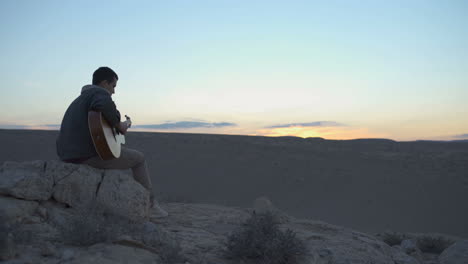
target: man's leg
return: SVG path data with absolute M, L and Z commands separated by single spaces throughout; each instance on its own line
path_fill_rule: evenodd
M 155 201 L 153 192 L 152 185 L 147 166 L 145 159 L 144 154 L 136 150 L 130 149 L 122 146 L 120 158 L 109 160 L 103 160 L 98 156 L 94 157 L 83 162 L 83 163 L 96 168 L 105 169 L 132 169 L 134 179 L 144 186 L 150 193 L 150 199 L 151 207 L 153 210 L 151 217 L 154 218 L 166 217 L 168 214 L 165 210 L 161 208 L 157 202 Z
M 144 154 L 136 150 L 124 147 L 122 147 L 120 157 L 116 159 L 107 160 L 103 160 L 98 156 L 94 157 L 83 162 L 83 163 L 96 168 L 105 169 L 132 169 L 134 179 L 147 189 L 150 193 L 151 203 L 153 203 L 154 197 L 151 180 L 149 174 L 147 166 L 145 159 Z

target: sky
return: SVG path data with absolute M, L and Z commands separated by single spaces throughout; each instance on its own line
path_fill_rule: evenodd
M 127 114 L 132 118 L 132 131 L 144 131 L 279 136 L 320 137 L 327 139 L 384 138 L 400 141 L 468 139 L 468 1 L 397 0 L 261 1 L 252 0 L 226 1 L 222 0 L 204 1 L 101 1 L 1 0 L 0 5 L 0 111 L 0 128 L 45 129 L 59 129 L 64 113 L 71 102 L 80 95 L 81 87 L 91 83 L 92 74 L 99 66 L 108 66 L 118 74 L 119 79 L 113 99 L 122 115 Z

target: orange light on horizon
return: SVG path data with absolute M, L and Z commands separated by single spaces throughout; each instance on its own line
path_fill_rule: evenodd
M 258 135 L 269 136 L 273 137 L 286 136 L 292 136 L 305 138 L 310 137 L 320 137 L 326 139 L 342 139 L 340 140 L 363 138 L 381 138 L 387 136 L 382 134 L 371 133 L 364 128 L 357 128 L 341 126 L 331 127 L 314 127 L 294 126 L 286 127 L 266 129 L 262 129 L 257 131 Z

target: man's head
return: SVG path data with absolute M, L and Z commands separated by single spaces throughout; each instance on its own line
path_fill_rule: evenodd
M 115 88 L 117 83 L 118 77 L 116 73 L 111 69 L 108 67 L 99 67 L 93 74 L 93 78 L 92 83 L 93 85 L 97 85 L 102 87 L 109 91 L 112 94 L 116 93 L 115 92 Z

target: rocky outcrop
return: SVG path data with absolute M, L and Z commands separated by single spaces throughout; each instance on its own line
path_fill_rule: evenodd
M 457 242 L 448 248 L 439 256 L 440 264 L 464 264 L 468 263 L 468 240 L 465 240 Z
M 5 162 L 0 170 L 0 194 L 10 195 L 19 198 L 29 200 L 48 200 L 52 194 L 52 189 L 54 182 L 52 175 L 45 173 L 46 162 L 42 161 L 34 161 L 32 162 L 21 163 L 13 162 Z
M 21 218 L 35 211 L 39 204 L 49 200 L 57 202 L 63 206 L 79 209 L 84 209 L 92 205 L 97 204 L 114 213 L 118 213 L 134 220 L 146 219 L 148 215 L 149 193 L 146 189 L 133 179 L 130 171 L 124 170 L 102 170 L 83 165 L 70 164 L 52 160 L 54 161 L 36 161 L 19 163 L 15 162 L 5 162 L 0 170 L 0 194 L 7 195 L 0 198 L 0 204 L 5 211 L 9 221 L 17 222 L 14 218 Z M 47 206 L 38 206 L 43 218 L 47 212 Z
M 19 199 L 16 199 L 12 197 L 0 196 L 0 211 L 2 215 L 3 220 L 10 223 L 16 223 L 21 222 L 29 217 L 34 214 L 39 205 L 39 203 L 35 201 L 31 201 Z
M 72 207 L 86 207 L 96 201 L 96 193 L 97 193 L 99 184 L 103 181 L 102 172 L 88 166 L 73 166 L 75 170 L 72 171 L 64 177 L 56 177 L 56 181 L 53 190 L 53 196 L 56 201 L 60 202 Z
M 128 217 L 134 220 L 143 219 L 147 217 L 150 204 L 150 196 L 148 191 L 144 187 L 134 180 L 132 176 L 119 170 L 109 170 L 104 173 L 104 178 L 100 184 L 99 190 L 97 192 L 96 201 L 100 204 L 104 204 L 109 211 L 114 214 Z
M 405 234 L 394 235 L 390 238 L 371 235 L 347 228 L 309 219 L 298 219 L 281 212 L 268 197 L 261 197 L 255 200 L 251 208 L 228 207 L 212 204 L 160 203 L 170 213 L 167 218 L 148 221 L 149 193 L 132 176 L 130 171 L 100 170 L 84 165 L 65 164 L 58 161 L 34 161 L 19 163 L 6 162 L 1 169 L 0 224 L 0 258 L 5 263 L 182 263 L 239 263 L 239 261 L 227 258 L 225 254 L 227 237 L 237 230 L 254 213 L 274 212 L 278 217 L 280 229 L 293 231 L 306 246 L 307 251 L 299 263 L 310 264 L 357 263 L 392 264 L 430 264 L 467 263 L 467 242 L 457 239 Z

